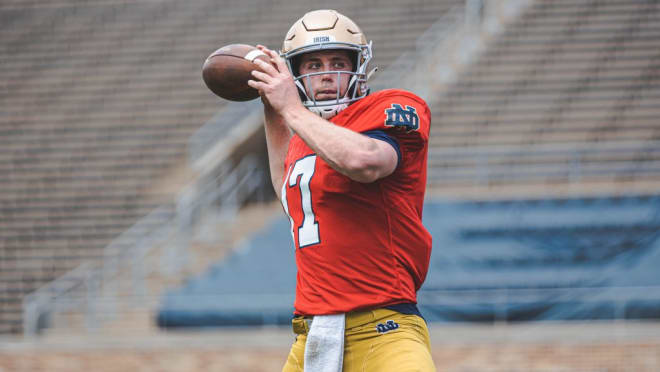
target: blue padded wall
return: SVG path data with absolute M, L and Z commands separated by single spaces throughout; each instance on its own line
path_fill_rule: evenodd
M 485 202 L 459 201 L 427 201 L 423 221 L 433 236 L 433 250 L 428 276 L 419 294 L 419 306 L 427 321 L 510 321 L 632 318 L 660 318 L 660 197 L 622 197 L 618 198 L 560 199 Z M 216 264 L 209 271 L 167 294 L 163 299 L 158 321 L 162 327 L 288 324 L 292 316 L 295 282 L 295 262 L 288 220 L 283 215 L 226 259 Z

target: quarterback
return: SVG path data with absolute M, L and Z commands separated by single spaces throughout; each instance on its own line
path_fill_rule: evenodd
M 272 182 L 290 222 L 298 269 L 293 330 L 297 335 L 283 370 L 288 371 L 434 371 L 427 326 L 416 306 L 416 294 L 425 279 L 431 251 L 431 237 L 421 222 L 426 179 L 428 141 L 431 117 L 429 108 L 422 99 L 407 91 L 391 89 L 370 93 L 367 83 L 372 49 L 359 27 L 347 17 L 333 10 L 317 10 L 305 14 L 288 30 L 280 54 L 260 45 L 259 49 L 270 57 L 271 64 L 256 59 L 261 71 L 253 71 L 253 78 L 248 84 L 259 91 L 264 105 L 265 127 Z

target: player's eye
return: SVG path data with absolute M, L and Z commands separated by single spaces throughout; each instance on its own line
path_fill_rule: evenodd
M 311 70 L 312 69 L 317 70 L 315 69 L 320 69 L 321 65 L 320 63 L 316 62 L 312 62 L 307 64 L 307 68 Z

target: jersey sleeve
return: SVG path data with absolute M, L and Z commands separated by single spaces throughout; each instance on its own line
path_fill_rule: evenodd
M 397 168 L 400 163 L 402 158 L 401 153 L 400 147 L 398 141 L 393 138 L 389 135 L 383 131 L 379 130 L 374 130 L 370 131 L 364 132 L 362 134 L 366 135 L 372 138 L 380 140 L 385 142 L 392 146 L 395 151 L 397 155 Z
M 382 131 L 397 140 L 403 152 L 417 150 L 426 146 L 429 138 L 431 115 L 427 104 L 419 97 L 409 92 L 401 90 L 389 90 L 382 92 L 378 92 L 376 97 L 363 109 L 361 113 L 350 122 L 350 128 L 358 132 Z

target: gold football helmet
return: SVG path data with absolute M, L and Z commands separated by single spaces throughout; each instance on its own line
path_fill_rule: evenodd
M 334 10 L 315 10 L 307 13 L 293 24 L 286 35 L 281 52 L 282 57 L 286 60 L 300 93 L 303 103 L 309 110 L 318 114 L 327 120 L 347 107 L 350 103 L 365 97 L 369 91 L 367 83 L 369 75 L 366 71 L 372 56 L 371 42 L 367 42 L 366 38 L 358 26 L 350 19 Z M 335 49 L 347 50 L 354 56 L 353 71 L 329 71 L 298 75 L 298 57 L 304 53 Z M 336 99 L 317 101 L 314 97 L 310 98 L 305 89 L 303 82 L 311 75 L 334 73 L 339 77 L 343 74 L 351 74 L 346 92 L 343 96 L 339 96 L 340 89 L 338 80 L 337 95 Z

